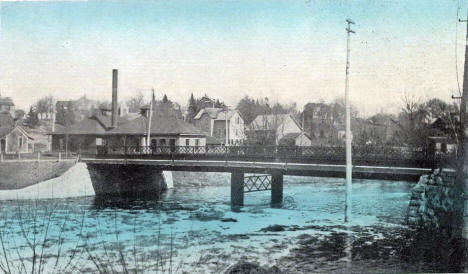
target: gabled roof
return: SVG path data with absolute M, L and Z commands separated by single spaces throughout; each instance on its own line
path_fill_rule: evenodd
M 290 114 L 269 114 L 267 115 L 258 115 L 250 125 L 251 129 L 264 130 L 271 130 L 276 129 L 279 127 L 289 118 L 296 124 L 298 128 L 302 130 L 302 128 L 298 121 Z
M 96 115 L 93 115 L 92 117 L 99 122 L 107 129 L 110 127 L 112 123 L 111 116 L 107 116 L 100 114 Z M 119 122 L 121 122 L 121 119 L 118 119 Z
M 158 115 L 154 114 L 151 120 L 151 134 L 156 135 L 192 135 L 205 136 L 206 134 L 202 131 L 191 124 L 182 120 L 172 116 L 168 116 Z M 112 135 L 143 135 L 147 134 L 148 118 L 141 116 L 128 123 L 121 125 L 114 129 L 109 131 L 107 134 Z
M 204 114 L 208 114 L 211 119 L 220 120 L 226 120 L 226 116 L 229 121 L 238 111 L 236 110 L 228 110 L 226 115 L 226 110 L 225 112 L 223 108 L 202 108 L 193 119 L 196 120 L 200 119 Z
M 302 132 L 298 132 L 294 133 L 289 133 L 283 136 L 282 139 L 284 138 L 285 139 L 294 139 L 294 140 L 298 137 L 302 135 L 306 136 L 308 139 L 312 139 L 311 138 L 308 133 Z
M 92 117 L 86 118 L 83 120 L 68 127 L 62 126 L 56 126 L 55 131 L 50 134 L 56 134 L 60 135 L 64 134 L 75 135 L 103 135 L 106 131 L 105 126 L 94 116 Z
M 203 108 L 197 113 L 193 119 L 197 120 L 201 118 L 205 113 L 209 115 L 211 119 L 216 119 L 218 115 L 219 111 L 220 112 L 224 110 L 221 108 Z
M 86 118 L 83 120 L 68 127 L 58 124 L 55 125 L 55 132 L 50 134 L 56 134 L 61 135 L 65 134 L 78 135 L 102 135 L 110 129 L 111 125 L 111 117 L 102 115 L 93 115 L 93 116 Z M 127 123 L 133 119 L 125 116 L 118 118 L 118 125 L 122 125 Z
M 223 112 L 218 113 L 217 118 L 214 120 L 224 120 L 222 121 L 226 120 L 226 112 L 222 111 Z M 230 120 L 237 112 L 237 110 L 228 110 L 227 113 L 227 120 Z
M 17 125 L 16 126 L 10 127 L 0 127 L 0 138 L 5 136 L 7 135 L 16 129 L 19 131 L 28 138 L 32 140 L 34 140 L 34 138 L 33 138 L 28 134 L 26 130 L 24 130 L 21 126 Z

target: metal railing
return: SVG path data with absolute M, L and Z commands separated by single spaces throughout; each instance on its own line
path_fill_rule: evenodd
M 89 156 L 117 158 L 140 158 L 163 159 L 196 159 L 239 160 L 258 161 L 263 160 L 287 162 L 343 164 L 345 161 L 345 147 L 339 146 L 308 146 L 304 147 L 296 146 L 238 146 L 208 145 L 206 146 L 98 146 L 95 154 L 85 153 Z M 429 153 L 425 148 L 417 147 L 366 146 L 354 146 L 352 150 L 353 156 L 353 164 L 360 165 L 393 166 L 424 167 L 430 168 L 439 167 L 450 163 L 454 155 L 441 153 Z

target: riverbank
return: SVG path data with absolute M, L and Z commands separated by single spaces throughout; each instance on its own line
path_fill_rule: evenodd
M 41 161 L 8 161 L 0 162 L 0 190 L 11 190 L 24 188 L 51 179 L 61 176 L 75 164 L 77 160 L 64 160 L 60 161 L 45 160 Z

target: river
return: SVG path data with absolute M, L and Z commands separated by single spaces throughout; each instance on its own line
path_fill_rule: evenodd
M 266 191 L 245 194 L 245 207 L 233 211 L 230 206 L 230 186 L 224 182 L 200 182 L 201 186 L 178 186 L 163 193 L 159 199 L 140 201 L 104 201 L 89 197 L 59 199 L 2 201 L 1 206 L 0 233 L 0 266 L 14 273 L 26 272 L 67 273 L 84 272 L 91 273 L 136 271 L 147 273 L 220 273 L 235 262 L 244 261 L 255 262 L 266 267 L 274 267 L 288 273 L 333 272 L 425 272 L 458 270 L 453 268 L 453 258 L 426 261 L 429 255 L 435 252 L 431 244 L 418 244 L 414 231 L 403 224 L 410 197 L 410 191 L 414 183 L 370 180 L 355 181 L 353 185 L 353 221 L 347 225 L 343 225 L 344 201 L 344 179 L 285 177 L 284 206 L 280 209 L 269 208 L 270 193 Z M 435 246 L 439 246 L 436 240 L 430 239 Z

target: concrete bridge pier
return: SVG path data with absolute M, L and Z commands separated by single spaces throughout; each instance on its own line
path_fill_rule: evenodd
M 272 173 L 271 190 L 271 207 L 275 208 L 279 208 L 282 207 L 283 201 L 283 175 L 281 172 L 277 171 Z
M 159 198 L 162 191 L 166 190 L 167 186 L 162 171 L 151 166 L 145 165 L 130 165 L 108 164 L 89 164 L 88 162 L 87 166 L 96 196 L 103 198 L 111 197 L 122 198 L 134 198 L 138 199 L 155 198 Z
M 243 206 L 244 204 L 244 173 L 242 172 L 232 172 L 231 175 L 231 206 Z

